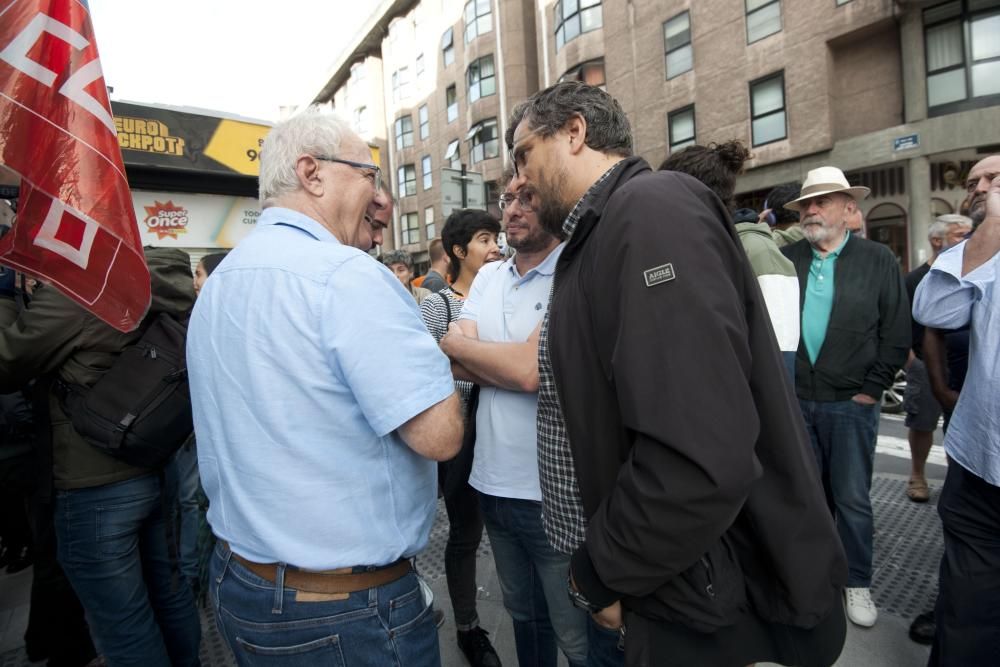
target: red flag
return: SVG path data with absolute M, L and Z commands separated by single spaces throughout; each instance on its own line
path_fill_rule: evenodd
M 22 183 L 17 219 L 12 231 L 0 243 L 0 262 L 51 283 L 110 325 L 126 332 L 137 327 L 150 303 L 150 283 L 100 63 L 88 7 L 82 0 L 0 0 L 0 162 L 21 175 Z

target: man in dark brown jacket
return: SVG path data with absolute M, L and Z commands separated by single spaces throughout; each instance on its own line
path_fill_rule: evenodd
M 616 657 L 601 636 L 618 631 L 628 665 L 743 665 L 763 660 L 803 665 L 830 665 L 840 653 L 846 631 L 840 595 L 846 578 L 845 558 L 825 503 L 802 422 L 757 283 L 721 202 L 705 186 L 682 174 L 651 171 L 643 160 L 633 157 L 630 127 L 621 107 L 602 90 L 577 83 L 561 83 L 538 93 L 514 111 L 506 138 L 522 185 L 532 184 L 542 201 L 542 223 L 570 238 L 557 266 L 552 299 L 539 344 L 539 460 L 546 531 L 555 549 L 572 554 L 569 596 L 593 614 L 591 657 L 611 665 Z
M 59 561 L 85 609 L 96 642 L 110 664 L 198 665 L 200 625 L 191 590 L 173 576 L 177 560 L 169 556 L 164 509 L 176 492 L 176 480 L 169 465 L 163 476 L 154 471 L 133 467 L 104 454 L 77 434 L 52 390 L 49 394 L 54 485 L 56 489 L 55 516 Z M 51 286 L 36 292 L 28 308 L 18 313 L 14 300 L 0 298 L 0 392 L 8 392 L 25 385 L 29 380 L 51 376 L 70 384 L 92 386 L 125 347 L 141 337 L 139 330 L 125 334 L 104 323 Z M 188 256 L 178 249 L 146 248 L 146 257 L 151 277 L 152 299 L 150 314 L 165 312 L 179 318 L 187 316 L 195 300 Z

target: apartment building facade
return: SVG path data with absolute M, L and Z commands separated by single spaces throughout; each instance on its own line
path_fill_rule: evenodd
M 339 65 L 338 74 L 365 64 L 369 83 L 362 98 L 349 77 L 334 76 L 315 101 L 329 101 L 348 118 L 365 99 L 375 115 L 368 135 L 385 146 L 382 165 L 392 175 L 401 202 L 395 242 L 418 253 L 441 228 L 440 167 L 460 164 L 483 175 L 492 201 L 506 157 L 502 139 L 510 109 L 533 92 L 559 80 L 576 79 L 602 86 L 619 100 L 632 122 L 636 151 L 655 167 L 672 152 L 691 144 L 739 139 L 751 147 L 754 156 L 737 187 L 740 203 L 759 209 L 768 190 L 779 183 L 802 180 L 809 169 L 830 163 L 844 169 L 852 181 L 872 187 L 872 196 L 862 203 L 872 239 L 888 244 L 904 269 L 914 268 L 927 257 L 926 231 L 934 215 L 958 211 L 965 196 L 964 181 L 971 164 L 1000 147 L 1000 0 L 534 0 L 424 0 L 420 2 L 385 2 L 357 47 Z

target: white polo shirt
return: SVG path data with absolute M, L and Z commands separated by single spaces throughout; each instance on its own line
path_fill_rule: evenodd
M 479 492 L 500 497 L 541 501 L 538 471 L 536 427 L 537 394 L 483 386 L 480 392 L 476 421 L 477 435 L 474 460 L 469 482 Z M 547 310 L 557 260 L 566 244 L 562 242 L 538 265 L 522 276 L 518 275 L 514 258 L 485 265 L 477 274 L 464 305 L 460 318 L 477 322 L 479 340 L 495 342 L 525 342 L 542 320 Z

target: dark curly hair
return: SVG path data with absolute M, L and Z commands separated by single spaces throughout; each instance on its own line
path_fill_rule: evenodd
M 766 201 L 766 207 L 770 209 L 774 217 L 776 226 L 777 225 L 799 222 L 799 212 L 784 208 L 785 204 L 800 197 L 801 188 L 801 184 L 797 182 L 790 182 L 776 186 L 767 194 Z
M 555 84 L 534 94 L 526 101 L 516 106 L 511 114 L 505 138 L 508 149 L 512 149 L 514 133 L 522 121 L 528 121 L 528 129 L 534 130 L 540 137 L 549 137 L 560 131 L 573 116 L 580 115 L 587 123 L 585 143 L 589 148 L 606 154 L 629 157 L 633 154 L 632 134 L 628 118 L 617 100 L 601 89 L 578 81 L 567 81 Z
M 659 170 L 677 171 L 688 174 L 699 180 L 713 191 L 731 212 L 734 208 L 734 196 L 736 176 L 742 171 L 745 162 L 751 158 L 751 152 L 739 141 L 734 139 L 721 144 L 712 143 L 707 146 L 693 145 L 671 155 L 660 165 Z
M 451 282 L 457 280 L 461 271 L 462 259 L 455 254 L 454 248 L 457 244 L 464 252 L 472 239 L 479 231 L 485 230 L 497 235 L 501 230 L 500 223 L 486 211 L 475 209 L 458 209 L 451 213 L 447 219 L 441 231 L 441 239 L 443 247 L 449 258 L 449 278 Z

